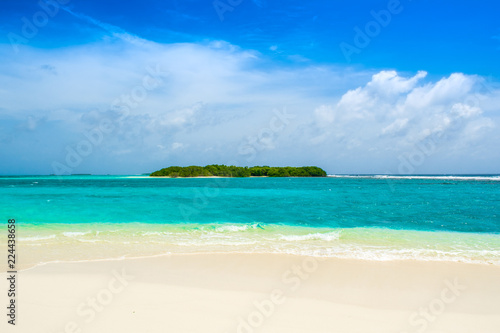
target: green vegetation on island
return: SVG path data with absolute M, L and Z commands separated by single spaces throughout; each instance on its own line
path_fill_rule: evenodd
M 263 177 L 326 177 L 326 173 L 323 169 L 314 166 L 298 167 L 273 167 L 265 166 L 243 167 L 220 165 L 208 165 L 204 167 L 198 166 L 191 166 L 185 167 L 173 166 L 156 171 L 150 174 L 151 177 L 170 177 L 174 178 L 179 177 Z

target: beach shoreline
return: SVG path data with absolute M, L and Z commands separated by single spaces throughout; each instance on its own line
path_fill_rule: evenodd
M 57 223 L 49 225 L 18 223 L 19 232 L 18 243 L 23 252 L 22 260 L 17 264 L 19 269 L 35 266 L 40 263 L 63 261 L 67 262 L 97 259 L 146 257 L 166 254 L 259 253 L 285 254 L 346 259 L 360 259 L 377 261 L 398 260 L 415 260 L 445 262 L 460 262 L 494 264 L 500 266 L 499 236 L 492 234 L 398 230 L 383 228 L 325 228 L 285 225 L 274 225 L 255 222 L 249 223 L 185 223 L 168 224 L 148 223 Z M 481 244 L 483 251 L 477 250 L 477 244 Z M 0 240 L 0 246 L 8 244 Z
M 19 306 L 22 311 L 16 328 L 5 327 L 7 333 L 19 329 L 24 332 L 65 332 L 66 327 L 84 332 L 135 331 L 164 332 L 166 326 L 173 332 L 396 332 L 417 332 L 424 329 L 429 332 L 471 332 L 494 333 L 500 325 L 500 316 L 495 304 L 500 297 L 500 266 L 451 262 L 405 261 L 375 261 L 313 257 L 281 254 L 179 254 L 118 260 L 106 260 L 66 263 L 49 263 L 19 272 Z

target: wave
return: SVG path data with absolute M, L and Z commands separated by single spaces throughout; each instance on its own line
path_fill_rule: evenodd
M 76 258 L 87 257 L 92 258 L 92 254 L 107 255 L 126 254 L 132 256 L 167 253 L 210 253 L 214 252 L 235 253 L 270 253 L 381 261 L 394 260 L 449 261 L 484 263 L 500 265 L 500 234 L 485 234 L 398 230 L 379 228 L 320 228 L 300 226 L 266 224 L 258 222 L 242 224 L 235 223 L 189 224 L 150 224 L 84 225 L 62 225 L 52 226 L 50 233 L 44 231 L 42 235 L 36 235 L 38 227 L 29 231 L 28 237 L 21 238 L 31 249 L 51 243 L 54 259 L 65 258 L 73 254 Z M 42 255 L 34 252 L 33 256 Z
M 18 240 L 20 241 L 24 241 L 31 242 L 43 240 L 54 239 L 56 238 L 56 235 L 52 234 L 54 235 L 41 236 L 23 237 L 19 237 Z
M 81 236 L 86 235 L 92 233 L 89 231 L 85 232 L 63 232 L 62 234 L 67 237 L 71 237 L 74 238 L 78 236 Z
M 490 253 L 489 256 L 478 256 L 474 253 L 457 253 L 445 251 L 422 249 L 376 249 L 356 248 L 342 249 L 337 249 L 329 251 L 315 250 L 301 250 L 293 249 L 284 251 L 285 253 L 293 255 L 301 255 L 328 258 L 349 259 L 373 261 L 391 261 L 410 260 L 438 262 L 457 262 L 466 263 L 485 264 L 500 265 L 500 252 Z M 491 254 L 494 254 L 493 258 Z
M 215 228 L 216 233 L 217 232 L 227 232 L 227 231 L 231 232 L 235 232 L 244 231 L 252 229 L 264 229 L 264 227 L 259 223 L 254 223 L 252 224 L 226 224 Z
M 446 180 L 469 180 L 478 181 L 500 181 L 500 175 L 483 175 L 485 176 L 477 175 L 416 175 L 328 175 L 328 177 L 333 178 L 349 178 L 372 179 L 409 179 Z
M 288 241 L 298 241 L 315 240 L 332 241 L 340 239 L 340 236 L 341 232 L 339 231 L 337 232 L 321 233 L 317 233 L 301 235 L 284 235 L 280 237 L 280 239 Z

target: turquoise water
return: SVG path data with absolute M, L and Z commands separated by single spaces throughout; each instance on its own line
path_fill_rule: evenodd
M 268 252 L 347 257 L 376 260 L 406 259 L 467 261 L 500 264 L 500 176 L 429 176 L 425 177 L 341 176 L 322 178 L 241 178 L 173 179 L 124 176 L 92 176 L 38 177 L 0 177 L 0 191 L 2 199 L 0 215 L 3 220 L 14 218 L 19 222 L 19 240 L 29 254 L 36 249 L 42 254 L 46 248 L 47 258 L 40 257 L 40 261 L 56 259 L 58 245 L 82 250 L 89 245 L 113 256 L 207 251 Z M 81 258 L 81 254 L 74 252 L 75 257 Z

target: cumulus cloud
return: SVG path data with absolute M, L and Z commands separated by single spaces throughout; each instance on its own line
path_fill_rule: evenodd
M 396 71 L 381 71 L 373 76 L 371 81 L 366 85 L 366 89 L 374 92 L 380 95 L 394 95 L 403 93 L 407 92 L 411 90 L 415 87 L 419 80 L 424 78 L 427 76 L 427 72 L 423 71 L 419 71 L 416 75 L 410 78 L 405 78 L 398 75 Z
M 189 163 L 201 163 L 198 159 L 215 162 L 238 159 L 238 146 L 242 139 L 265 128 L 272 117 L 274 109 L 288 106 L 296 114 L 307 120 L 319 92 L 325 101 L 333 101 L 335 97 L 323 94 L 321 90 L 339 89 L 349 72 L 327 67 L 304 67 L 300 68 L 270 67 L 271 63 L 257 52 L 243 49 L 223 41 L 214 41 L 206 43 L 161 44 L 145 41 L 140 45 L 119 38 L 100 41 L 92 45 L 78 46 L 54 50 L 24 48 L 17 58 L 9 58 L 0 64 L 1 99 L 0 116 L 7 132 L 5 141 L 11 146 L 1 148 L 4 154 L 20 161 L 27 156 L 33 159 L 32 165 L 40 165 L 44 173 L 51 173 L 51 163 L 64 161 L 69 147 L 73 149 L 104 121 L 109 122 L 113 128 L 73 172 L 83 172 L 100 163 L 113 172 L 113 155 L 120 155 L 125 163 L 119 165 L 123 172 L 139 172 L 169 163 L 170 154 L 190 148 L 189 154 L 177 156 L 176 164 Z M 44 156 L 30 150 L 29 140 L 36 140 L 46 146 Z M 14 130 L 20 126 L 34 132 L 30 137 L 18 135 Z M 9 46 L 0 46 L 0 53 L 10 53 Z M 353 75 L 352 86 L 365 74 Z M 175 142 L 184 142 L 183 149 L 179 149 Z M 138 165 L 138 161 L 144 161 L 148 166 Z M 318 87 L 317 80 L 323 84 Z
M 396 135 L 400 133 L 406 128 L 407 128 L 408 122 L 408 118 L 400 118 L 402 119 L 397 119 L 392 123 L 382 129 L 382 133 L 383 135 L 387 134 L 392 135 Z
M 14 161 L 11 173 L 16 173 L 16 166 L 28 163 L 37 167 L 38 172 L 52 173 L 53 161 L 64 163 L 69 149 L 77 149 L 80 142 L 94 139 L 92 150 L 77 166 L 71 168 L 73 172 L 138 173 L 150 171 L 169 164 L 248 163 L 241 151 L 256 151 L 252 164 L 284 165 L 319 164 L 330 172 L 384 172 L 391 163 L 417 143 L 437 133 L 442 133 L 442 146 L 458 156 L 469 156 L 480 147 L 488 147 L 499 141 L 493 129 L 498 125 L 499 88 L 479 77 L 457 73 L 438 79 L 430 79 L 424 70 L 413 75 L 404 75 L 392 70 L 375 72 L 328 66 L 316 66 L 298 62 L 291 66 L 277 65 L 256 51 L 243 49 L 223 41 L 200 43 L 160 44 L 121 36 L 127 32 L 118 31 L 121 37 L 106 39 L 89 45 L 53 50 L 26 48 L 16 58 L 8 57 L 0 65 L 1 158 Z M 276 110 L 286 108 L 291 117 L 281 123 L 276 120 Z M 9 52 L 9 46 L 0 46 L 0 54 Z M 490 154 L 490 161 L 499 161 L 499 155 Z M 102 130 L 103 123 L 113 128 L 107 132 Z M 259 144 L 266 143 L 266 149 L 259 149 Z
M 310 132 L 312 137 L 311 143 L 323 147 L 328 146 L 331 151 L 343 152 L 340 156 L 358 156 L 362 153 L 367 161 L 369 158 L 380 160 L 386 157 L 390 157 L 387 161 L 387 166 L 410 153 L 417 147 L 431 138 L 436 149 L 434 160 L 442 156 L 467 156 L 480 146 L 492 148 L 491 142 L 498 142 L 498 135 L 491 130 L 497 126 L 498 112 L 489 114 L 493 117 L 484 116 L 484 109 L 498 92 L 490 89 L 486 94 L 481 92 L 486 86 L 484 80 L 476 76 L 455 73 L 435 81 L 422 81 L 428 73 L 420 72 L 411 77 L 400 76 L 396 71 L 382 71 L 373 75 L 370 81 L 363 86 L 348 91 L 340 97 L 339 101 L 333 105 L 322 105 L 315 109 L 315 125 Z M 395 172 L 394 163 L 391 170 Z M 440 162 L 447 164 L 445 159 Z

